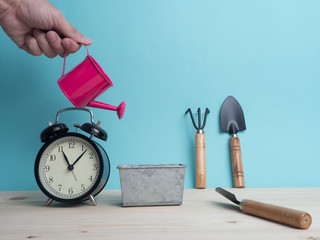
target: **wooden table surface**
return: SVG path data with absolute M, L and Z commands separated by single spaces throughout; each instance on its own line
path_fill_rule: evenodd
M 250 199 L 305 211 L 310 213 L 312 217 L 312 226 L 306 230 L 297 229 L 258 218 L 242 213 L 237 206 L 221 196 L 212 189 L 185 189 L 183 204 L 179 206 L 133 207 L 121 207 L 121 190 L 105 190 L 96 197 L 98 205 L 93 207 L 88 201 L 74 206 L 53 202 L 49 207 L 45 207 L 46 198 L 40 191 L 16 192 L 0 192 L 0 239 L 8 240 L 13 239 L 114 239 L 124 240 L 128 239 L 165 240 L 176 240 L 233 239 L 291 239 L 320 240 L 320 188 L 297 188 L 247 189 L 228 189 L 237 195 L 238 200 Z

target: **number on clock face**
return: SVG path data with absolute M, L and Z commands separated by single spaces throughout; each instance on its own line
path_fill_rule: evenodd
M 76 136 L 67 136 L 60 138 L 50 144 L 43 153 L 39 165 L 39 177 L 42 184 L 47 191 L 54 196 L 64 199 L 73 199 L 82 196 L 91 189 L 96 182 L 100 171 L 100 165 L 98 153 L 90 143 L 84 139 Z

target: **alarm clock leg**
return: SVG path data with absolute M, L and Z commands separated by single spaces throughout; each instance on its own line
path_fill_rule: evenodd
M 53 200 L 49 198 L 46 203 L 47 208 L 50 204 L 51 204 Z
M 90 201 L 93 205 L 94 206 L 98 205 L 97 204 L 93 196 L 91 195 L 89 195 L 89 199 Z

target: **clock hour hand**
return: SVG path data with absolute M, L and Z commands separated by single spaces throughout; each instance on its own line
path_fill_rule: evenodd
M 69 169 L 71 165 L 68 159 L 66 154 L 65 154 L 63 150 L 62 152 L 64 159 L 64 161 L 65 159 L 68 165 L 68 169 L 71 170 L 73 169 Z
M 62 151 L 64 158 L 66 161 L 68 165 L 68 170 L 72 171 L 72 173 L 76 181 L 77 181 L 77 179 L 73 170 L 73 165 L 70 164 L 68 159 L 65 153 Z
M 75 162 L 71 165 L 73 169 L 73 167 L 79 160 L 80 160 L 82 156 L 86 153 L 87 149 L 75 160 Z

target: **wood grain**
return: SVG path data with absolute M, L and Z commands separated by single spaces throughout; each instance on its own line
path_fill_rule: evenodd
M 284 224 L 297 228 L 306 229 L 310 227 L 312 219 L 309 213 L 288 208 L 263 203 L 251 200 L 244 200 L 241 204 L 241 209 L 246 213 L 263 218 Z
M 196 188 L 201 189 L 207 188 L 206 187 L 206 168 L 205 149 L 205 135 L 202 133 L 197 133 L 195 137 L 196 147 Z
M 240 142 L 239 138 L 237 137 L 232 136 L 230 140 L 231 159 L 232 161 L 233 179 L 233 183 L 235 188 L 243 188 L 245 187 L 244 176 L 243 170 L 241 153 Z
M 122 207 L 121 190 L 103 190 L 96 198 L 98 206 L 94 206 L 88 201 L 75 205 L 70 205 L 54 202 L 48 207 L 44 207 L 47 197 L 39 191 L 24 191 L 0 192 L 0 239 L 8 240 L 25 239 L 44 239 L 48 240 L 65 239 L 106 239 L 139 240 L 149 239 L 156 240 L 175 240 L 179 239 L 190 240 L 198 239 L 205 240 L 217 239 L 222 240 L 268 240 L 272 239 L 309 240 L 320 240 L 320 188 L 298 188 L 254 189 L 248 188 L 230 190 L 240 199 L 248 198 L 296 209 L 302 209 L 310 213 L 314 219 L 310 228 L 303 230 L 293 228 L 246 214 L 240 211 L 238 207 L 210 188 L 206 189 L 185 189 L 183 202 L 181 206 L 128 207 Z

